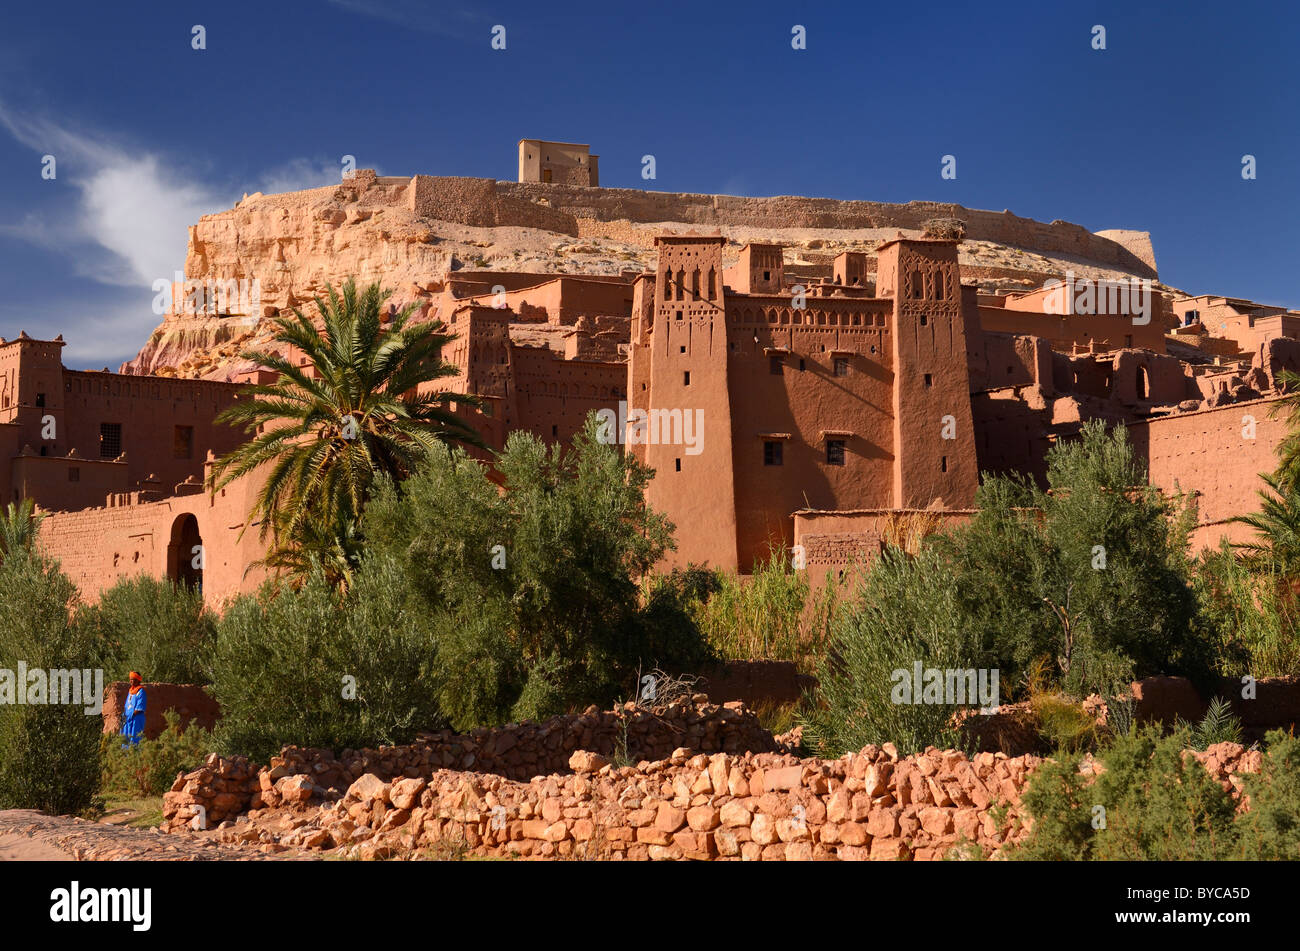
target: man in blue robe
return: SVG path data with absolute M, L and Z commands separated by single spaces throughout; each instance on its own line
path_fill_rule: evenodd
M 123 724 L 121 732 L 128 739 L 130 747 L 135 747 L 144 736 L 146 715 L 146 692 L 142 685 L 142 679 L 139 673 L 132 671 L 129 676 L 131 685 L 124 709 Z M 129 744 L 123 744 L 124 749 Z

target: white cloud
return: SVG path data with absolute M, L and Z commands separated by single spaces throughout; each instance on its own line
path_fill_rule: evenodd
M 116 146 L 95 135 L 77 134 L 44 119 L 19 116 L 0 103 L 0 123 L 21 143 L 42 154 L 54 154 L 58 162 L 58 175 L 78 190 L 77 212 L 62 222 L 30 213 L 19 224 L 0 224 L 0 233 L 46 248 L 73 253 L 77 273 L 105 284 L 150 287 L 156 279 L 171 279 L 175 271 L 183 269 L 189 228 L 202 216 L 231 208 L 244 192 L 282 193 L 337 183 L 341 175 L 341 162 L 322 159 L 293 158 L 258 175 L 253 182 L 220 184 L 199 179 L 191 170 L 169 164 L 164 156 L 145 150 Z M 89 245 L 94 253 L 86 255 L 80 245 Z
M 106 286 L 104 294 L 87 298 L 84 303 L 66 299 L 49 303 L 39 316 L 41 325 L 26 328 L 34 335 L 51 337 L 62 331 L 68 341 L 64 359 L 75 364 L 100 361 L 112 355 L 112 365 L 135 352 L 159 320 L 150 308 L 153 281 L 171 278 L 184 267 L 189 227 L 204 215 L 231 208 L 245 192 L 279 193 L 339 182 L 341 167 L 337 160 L 293 158 L 256 176 L 254 181 L 213 180 L 159 152 L 114 143 L 96 129 L 77 132 L 44 118 L 20 115 L 0 101 L 0 127 L 39 155 L 54 154 L 57 160 L 57 183 L 71 188 L 52 189 L 51 205 L 26 213 L 18 222 L 0 223 L 0 235 L 67 256 L 71 273 Z M 33 320 L 0 306 L 0 319 L 16 333 L 15 320 Z
M 75 133 L 44 119 L 19 116 L 0 104 L 0 122 L 19 142 L 39 152 L 56 156 L 58 174 L 78 191 L 76 213 L 65 223 L 5 229 L 9 236 L 25 238 L 43 247 L 62 247 L 74 254 L 77 271 L 102 283 L 149 286 L 157 278 L 170 278 L 175 270 L 183 267 L 188 226 L 202 216 L 232 205 L 230 190 L 213 188 L 167 168 L 159 156 L 143 151 L 131 151 L 88 135 Z M 97 251 L 89 258 L 73 245 L 88 245 Z

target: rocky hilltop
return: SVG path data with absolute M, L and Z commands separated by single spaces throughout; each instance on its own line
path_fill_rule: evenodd
M 1150 236 L 1141 231 L 1092 232 L 1068 222 L 1045 222 L 934 201 L 897 204 L 797 197 L 747 198 L 429 176 L 382 177 L 363 169 L 338 185 L 276 195 L 250 194 L 228 211 L 203 217 L 189 231 L 186 278 L 201 282 L 256 281 L 261 295 L 252 306 L 230 306 L 217 313 L 169 313 L 123 373 L 226 380 L 246 367 L 238 353 L 269 339 L 268 318 L 304 305 L 350 275 L 394 289 L 394 304 L 419 303 L 421 320 L 439 316 L 447 275 L 463 269 L 611 275 L 654 269 L 656 233 L 702 227 L 719 230 L 727 239 L 726 260 L 730 264 L 747 241 L 786 244 L 787 269 L 826 274 L 835 255 L 844 250 L 872 251 L 883 239 L 919 235 L 940 222 L 965 234 L 959 250 L 964 279 L 987 289 L 1031 287 L 1068 269 L 1088 278 L 1157 277 Z

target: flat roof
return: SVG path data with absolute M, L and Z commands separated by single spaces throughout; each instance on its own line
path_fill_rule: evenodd
M 517 143 L 521 145 L 527 142 L 534 142 L 540 144 L 566 146 L 578 148 L 589 149 L 590 145 L 586 143 L 581 143 L 565 142 L 553 140 L 548 140 L 521 138 Z

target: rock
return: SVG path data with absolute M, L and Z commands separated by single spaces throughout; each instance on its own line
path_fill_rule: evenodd
M 716 828 L 721 822 L 719 809 L 710 805 L 702 805 L 687 810 L 687 823 L 692 830 L 698 832 L 707 832 Z
M 428 784 L 425 780 L 417 778 L 408 778 L 394 782 L 389 791 L 389 798 L 395 808 L 408 810 L 418 805 L 421 795 Z
M 721 824 L 729 828 L 740 828 L 749 826 L 752 818 L 750 811 L 742 801 L 733 799 L 723 804 L 719 811 L 719 817 Z
M 348 788 L 345 798 L 363 802 L 377 799 L 381 801 L 386 800 L 390 786 L 373 773 L 366 773 L 358 779 Z
M 296 775 L 283 778 L 276 785 L 276 790 L 286 803 L 297 804 L 307 803 L 312 797 L 314 790 L 314 785 L 310 777 L 305 775 Z
M 791 790 L 799 787 L 802 781 L 803 767 L 795 764 L 795 766 L 765 771 L 763 779 L 764 791 L 777 790 Z
M 656 814 L 654 825 L 656 829 L 664 833 L 673 833 L 682 827 L 686 821 L 686 815 L 684 811 L 666 803 L 661 803 Z
M 598 771 L 611 763 L 607 758 L 597 753 L 584 750 L 577 750 L 569 757 L 569 767 L 576 773 L 586 773 Z
M 770 816 L 760 813 L 753 816 L 750 826 L 751 840 L 760 845 L 768 845 L 779 840 L 775 822 Z

